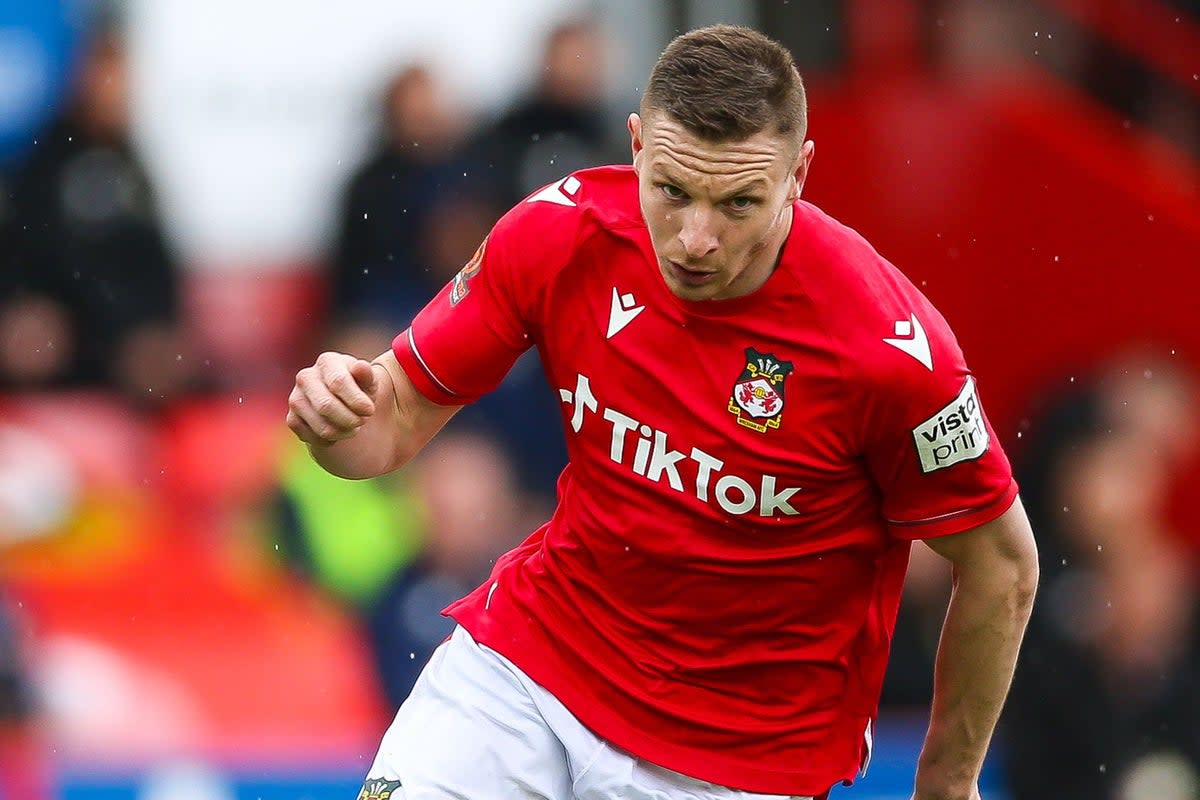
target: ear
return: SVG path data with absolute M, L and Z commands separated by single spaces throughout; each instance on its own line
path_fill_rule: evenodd
M 642 139 L 642 120 L 637 113 L 631 113 L 628 118 L 627 123 L 627 128 L 631 137 L 631 148 L 634 168 L 636 172 L 639 167 L 639 155 L 643 150 L 644 147 Z
M 793 184 L 792 191 L 789 197 L 789 202 L 795 202 L 801 195 L 815 151 L 815 143 L 811 140 L 803 142 L 792 170 Z

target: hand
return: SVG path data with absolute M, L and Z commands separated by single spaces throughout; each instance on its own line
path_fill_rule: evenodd
M 371 362 L 342 353 L 325 352 L 318 357 L 314 365 L 303 369 L 297 373 L 293 390 L 289 395 L 287 421 L 289 427 L 299 439 L 311 445 L 328 445 L 354 436 L 375 411 L 379 383 Z

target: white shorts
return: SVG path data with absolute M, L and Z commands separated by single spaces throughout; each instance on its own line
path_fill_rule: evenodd
M 457 627 L 449 640 L 438 647 L 383 738 L 360 798 L 375 800 L 611 800 L 780 800 L 785 796 L 745 792 L 697 780 L 650 763 L 617 749 L 592 733 L 555 698 L 504 657 L 475 641 L 463 628 Z

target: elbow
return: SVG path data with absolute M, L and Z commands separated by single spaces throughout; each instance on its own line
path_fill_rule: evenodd
M 1039 558 L 1036 545 L 1031 534 L 1019 548 L 1012 559 L 1011 590 L 1014 606 L 1019 615 L 1026 618 L 1030 615 L 1037 593 L 1040 576 Z

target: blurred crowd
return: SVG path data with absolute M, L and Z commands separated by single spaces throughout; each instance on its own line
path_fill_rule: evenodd
M 1117 356 L 1091 376 L 1072 380 L 1067 391 L 1047 392 L 1011 451 L 1022 496 L 1040 546 L 1041 586 L 1001 728 L 1006 783 L 1012 800 L 1108 798 L 1115 800 L 1188 799 L 1200 794 L 1200 536 L 1178 526 L 1194 522 L 1194 514 L 1179 514 L 1181 503 L 1194 509 L 1195 497 L 1180 497 L 1176 476 L 1194 471 L 1200 454 L 1200 397 L 1195 375 L 1150 353 L 1138 351 Z M 937 638 L 954 582 L 946 564 L 919 545 L 913 551 L 884 694 L 884 706 L 929 707 Z
M 1194 467 L 1200 448 L 1196 379 L 1180 366 L 1140 355 L 1118 359 L 1038 409 L 1011 451 L 1041 549 L 1043 586 L 1002 730 L 1006 774 L 1013 800 L 1200 798 L 1200 631 L 1196 531 L 1180 531 L 1172 507 L 1197 500 L 1173 496 L 1171 475 Z M 190 337 L 181 294 L 185 275 L 169 245 L 152 183 L 129 134 L 127 54 L 119 28 L 105 28 L 90 39 L 80 58 L 71 97 L 25 157 L 0 179 L 0 551 L 59 535 L 78 512 L 78 477 L 53 440 L 21 426 L 28 396 L 101 396 L 144 430 L 175 421 L 189 400 L 234 389 Z M 300 445 L 271 439 L 269 470 L 250 499 L 254 544 L 276 568 L 331 598 L 357 621 L 374 659 L 387 706 L 403 700 L 428 654 L 451 630 L 439 609 L 484 579 L 494 559 L 547 516 L 566 454 L 557 420 L 559 401 L 546 386 L 535 354 L 528 354 L 496 393 L 458 415 L 448 430 L 408 468 L 375 481 L 343 482 L 317 469 Z M 602 76 L 607 44 L 594 22 L 583 18 L 556 26 L 545 42 L 537 79 L 525 95 L 492 120 L 468 120 L 450 100 L 436 70 L 421 62 L 406 65 L 380 88 L 378 139 L 340 193 L 337 230 L 322 264 L 322 313 L 312 327 L 312 352 L 331 348 L 370 358 L 389 348 L 390 340 L 469 257 L 496 217 L 529 192 L 579 167 L 627 160 L 606 111 Z M 48 797 L 46 760 L 39 753 L 36 694 L 29 679 L 22 612 L 0 594 L 0 797 Z M 930 550 L 915 546 L 883 702 L 888 709 L 928 708 L 938 633 L 954 578 Z M 282 417 L 283 392 L 268 413 Z
M 182 302 L 183 270 L 171 250 L 152 184 L 130 135 L 128 50 L 118 27 L 98 30 L 83 47 L 72 92 L 58 115 L 0 184 L 0 554 L 38 539 L 60 537 L 84 504 L 70 454 L 36 429 L 21 427 L 27 398 L 67 397 L 117 412 L 122 431 L 174 425 L 191 400 L 238 390 L 193 344 Z M 557 424 L 558 400 L 545 385 L 536 354 L 529 354 L 495 394 L 458 415 L 440 440 L 400 473 L 373 481 L 343 482 L 316 468 L 301 445 L 281 439 L 269 447 L 274 465 L 254 495 L 254 534 L 265 557 L 342 605 L 359 622 L 376 663 L 387 706 L 400 704 L 431 651 L 451 630 L 440 609 L 486 577 L 493 560 L 547 517 L 566 450 Z M 374 358 L 462 265 L 502 212 L 533 190 L 571 170 L 622 158 L 605 123 L 602 85 L 604 42 L 594 21 L 565 21 L 548 36 L 534 86 L 494 120 L 465 120 L 430 66 L 414 62 L 393 75 L 379 93 L 377 141 L 341 191 L 337 228 L 320 276 L 326 300 L 312 347 Z M 47 758 L 37 758 L 40 738 L 19 609 L 0 606 L 0 797 L 46 797 Z M 187 493 L 191 516 L 204 515 L 205 499 Z M 278 390 L 273 431 L 282 429 L 283 387 Z

